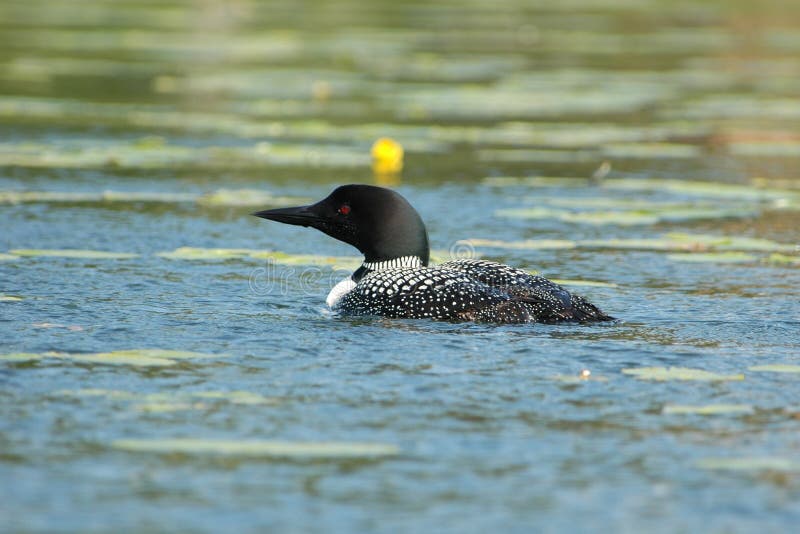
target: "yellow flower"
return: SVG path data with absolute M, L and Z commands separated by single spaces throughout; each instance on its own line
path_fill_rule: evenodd
M 402 146 L 396 141 L 390 138 L 379 138 L 373 145 L 371 149 L 371 153 L 373 160 L 372 168 L 374 173 L 378 175 L 396 174 L 402 171 L 404 151 Z

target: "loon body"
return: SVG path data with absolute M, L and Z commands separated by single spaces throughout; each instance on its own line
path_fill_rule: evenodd
M 546 323 L 606 321 L 613 319 L 587 301 L 545 278 L 496 262 L 474 259 L 456 260 L 430 267 L 428 236 L 419 214 L 401 195 L 389 189 L 365 185 L 345 185 L 337 188 L 328 197 L 313 205 L 260 211 L 256 216 L 289 224 L 313 227 L 360 250 L 366 256 L 360 268 L 333 288 L 326 300 L 331 309 L 350 315 L 373 315 L 391 318 L 428 318 L 440 320 L 500 323 Z

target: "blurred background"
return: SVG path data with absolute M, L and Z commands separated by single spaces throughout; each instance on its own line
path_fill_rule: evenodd
M 0 530 L 20 532 L 171 531 L 508 531 L 788 532 L 797 525 L 800 341 L 800 2 L 788 0 L 347 1 L 0 0 L 0 505 Z M 623 320 L 614 325 L 500 327 L 336 318 L 323 308 L 330 287 L 360 264 L 356 251 L 319 233 L 255 219 L 250 211 L 320 199 L 337 185 L 356 181 L 398 188 L 427 222 L 434 256 L 478 255 L 549 275 Z

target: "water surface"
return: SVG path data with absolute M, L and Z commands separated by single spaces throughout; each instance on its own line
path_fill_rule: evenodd
M 6 531 L 253 531 L 322 532 L 646 531 L 786 532 L 799 521 L 800 281 L 797 229 L 800 225 L 800 11 L 788 3 L 625 1 L 460 3 L 316 2 L 18 2 L 0 4 L 0 524 Z M 353 249 L 310 230 L 274 224 L 247 215 L 257 209 L 321 198 L 337 185 L 353 181 L 394 186 L 420 210 L 437 256 L 476 254 L 555 277 L 622 320 L 612 325 L 499 326 L 337 317 L 323 307 L 326 292 L 358 262 Z M 402 175 L 374 175 L 369 147 L 384 135 L 406 147 Z M 638 368 L 664 368 L 657 381 L 630 373 Z M 181 247 L 248 251 L 195 251 L 193 260 L 172 253 Z M 135 349 L 193 352 L 181 353 L 96 354 Z M 300 259 L 251 250 L 326 257 Z M 65 249 L 122 254 L 107 258 Z M 340 445 L 312 455 L 308 446 Z M 248 453 L 230 444 L 255 444 Z M 292 442 L 276 454 L 274 442 Z

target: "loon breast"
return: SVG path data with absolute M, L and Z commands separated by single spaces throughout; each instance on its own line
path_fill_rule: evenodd
M 371 270 L 366 263 L 366 273 L 357 283 L 352 277 L 344 280 L 335 286 L 328 296 L 327 302 L 332 309 L 351 315 L 374 315 L 393 318 L 427 318 L 455 321 L 474 321 L 498 323 L 528 323 L 533 322 L 554 323 L 566 321 L 591 321 L 612 319 L 591 304 L 547 279 L 499 263 L 481 260 L 456 260 L 434 267 L 408 267 L 396 266 Z

